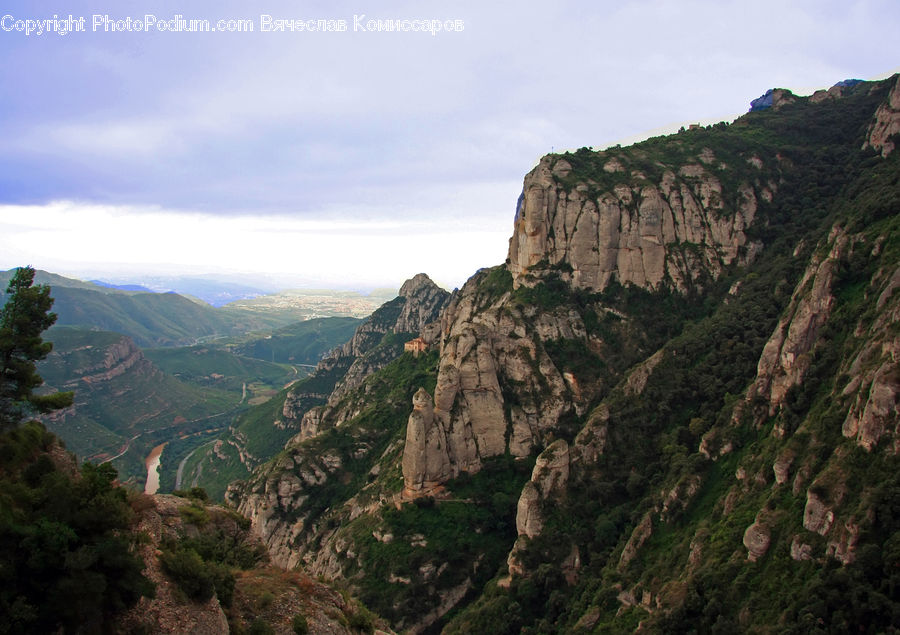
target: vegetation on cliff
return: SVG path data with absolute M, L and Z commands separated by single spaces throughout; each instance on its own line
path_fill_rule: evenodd
M 360 413 L 377 405 L 387 374 L 374 374 L 332 412 L 335 428 L 292 447 L 233 493 L 279 561 L 345 580 L 399 627 L 454 632 L 630 632 L 640 625 L 649 632 L 849 629 L 862 625 L 874 632 L 900 627 L 900 606 L 896 599 L 898 380 L 900 156 L 871 133 L 894 111 L 882 107 L 898 88 L 896 79 L 856 84 L 806 99 L 781 93 L 779 104 L 736 120 L 598 152 L 587 149 L 545 157 L 526 180 L 507 265 L 478 272 L 443 310 L 435 381 L 422 383 L 411 419 L 422 429 L 402 446 L 402 421 L 392 418 L 395 438 L 361 482 L 346 473 L 347 455 L 333 458 Z M 402 492 L 398 469 L 403 452 L 416 452 L 402 476 L 416 489 Z M 507 563 L 491 546 L 506 543 Z

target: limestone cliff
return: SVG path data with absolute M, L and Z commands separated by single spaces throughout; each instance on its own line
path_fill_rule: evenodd
M 788 624 L 843 610 L 814 604 L 823 584 L 857 599 L 836 567 L 851 567 L 852 580 L 883 579 L 892 528 L 898 440 L 898 270 L 896 156 L 859 149 L 893 95 L 896 80 L 843 85 L 813 99 L 781 93 L 776 107 L 749 113 L 737 121 L 650 140 L 633 147 L 549 155 L 525 178 L 506 264 L 477 272 L 440 310 L 439 326 L 424 328 L 432 345 L 425 357 L 403 356 L 329 399 L 327 407 L 304 414 L 307 431 L 271 463 L 229 491 L 279 563 L 343 579 L 413 633 L 431 626 L 494 573 L 498 580 L 447 625 L 448 632 L 481 632 L 501 618 L 505 628 L 587 630 L 677 632 L 696 622 L 709 631 L 739 632 L 774 624 Z M 775 574 L 795 581 L 785 589 L 772 581 Z
M 683 291 L 707 277 L 716 278 L 727 265 L 751 260 L 759 246 L 749 243 L 746 232 L 755 220 L 760 199 L 772 200 L 777 184 L 761 178 L 758 172 L 764 161 L 758 156 L 745 158 L 760 168 L 740 173 L 741 167 L 727 165 L 707 147 L 698 156 L 688 157 L 684 164 L 654 165 L 659 175 L 648 175 L 643 169 L 641 157 L 610 149 L 590 159 L 603 165 L 596 178 L 579 178 L 572 164 L 576 157 L 547 156 L 525 177 L 508 254 L 509 265 L 516 285 L 525 283 L 529 274 L 540 276 L 541 268 L 561 269 L 574 286 L 601 292 L 612 281 L 654 289 L 666 286 Z M 738 173 L 736 185 L 726 185 L 722 178 Z
M 229 482 L 247 477 L 258 467 L 285 445 L 294 446 L 343 424 L 360 413 L 362 400 L 349 398 L 369 376 L 403 354 L 405 342 L 419 335 L 427 336 L 429 342 L 442 308 L 450 294 L 436 285 L 424 274 L 418 274 L 403 284 L 397 297 L 381 306 L 359 325 L 349 341 L 328 353 L 317 365 L 312 375 L 294 383 L 286 392 L 258 411 L 251 411 L 236 420 L 225 437 L 207 452 L 193 474 L 196 483 L 205 486 L 218 496 L 224 494 Z
M 407 434 L 403 470 L 408 495 L 420 495 L 461 472 L 477 472 L 484 459 L 508 452 L 513 456 L 524 457 L 543 444 L 549 431 L 555 428 L 561 416 L 580 410 L 598 387 L 588 386 L 580 390 L 574 377 L 556 366 L 543 345 L 543 341 L 558 340 L 576 341 L 595 347 L 601 344 L 588 336 L 581 315 L 576 311 L 566 308 L 543 311 L 517 305 L 508 293 L 486 298 L 483 287 L 489 272 L 482 272 L 471 278 L 451 301 L 443 315 L 440 356 L 433 405 L 429 405 L 424 434 Z
M 346 395 L 361 385 L 365 378 L 380 369 L 403 352 L 402 341 L 385 342 L 391 335 L 411 338 L 417 335 L 427 335 L 434 332 L 429 326 L 437 322 L 451 294 L 436 285 L 426 274 L 420 273 L 405 282 L 400 288 L 398 297 L 379 308 L 357 329 L 350 341 L 331 352 L 320 364 L 320 368 L 349 362 L 349 367 L 330 393 L 324 406 L 309 413 L 303 431 L 298 439 L 305 438 L 313 427 L 318 428 L 314 421 L 322 421 L 340 402 Z M 429 336 L 426 341 L 433 342 L 433 336 Z M 338 424 L 344 419 L 338 419 L 334 424 Z
M 894 79 L 893 87 L 888 98 L 878 109 L 873 120 L 869 126 L 866 141 L 863 147 L 870 147 L 881 152 L 882 156 L 887 157 L 896 147 L 896 135 L 900 133 L 900 79 Z

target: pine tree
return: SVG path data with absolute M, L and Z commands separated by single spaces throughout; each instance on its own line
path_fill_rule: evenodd
M 50 295 L 50 287 L 46 285 L 33 285 L 35 270 L 30 267 L 23 267 L 16 270 L 6 291 L 8 298 L 0 313 L 0 430 L 17 426 L 30 411 L 47 412 L 71 405 L 73 396 L 71 392 L 39 396 L 32 392 L 44 382 L 37 372 L 35 363 L 47 357 L 52 348 L 52 343 L 43 341 L 41 334 L 55 323 L 57 316 L 50 311 L 54 300 Z

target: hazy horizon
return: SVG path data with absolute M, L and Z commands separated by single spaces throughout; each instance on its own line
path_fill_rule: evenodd
M 366 287 L 395 286 L 423 270 L 446 288 L 460 287 L 477 269 L 503 263 L 523 178 L 543 154 L 586 146 L 600 148 L 677 130 L 681 125 L 733 120 L 770 87 L 785 87 L 803 95 L 848 78 L 875 79 L 891 75 L 899 63 L 889 34 L 900 28 L 900 7 L 890 1 L 726 3 L 698 0 L 675 4 L 659 0 L 551 4 L 395 2 L 389 4 L 268 2 L 251 10 L 238 1 L 184 3 L 170 0 L 125 8 L 117 3 L 49 2 L 39 8 L 20 0 L 6 4 L 0 27 L 4 95 L 0 109 L 0 269 L 26 265 L 77 277 L 194 274 L 269 276 L 329 286 Z M 192 20 L 206 20 L 216 32 L 191 32 Z M 276 30 L 279 20 L 294 20 L 292 29 Z M 231 32 L 224 27 L 240 22 L 248 30 Z

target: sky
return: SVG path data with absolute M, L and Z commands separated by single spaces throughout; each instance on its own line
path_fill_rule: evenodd
M 360 288 L 395 285 L 421 271 L 448 288 L 460 286 L 475 270 L 504 262 L 523 177 L 545 153 L 588 146 L 598 148 L 677 130 L 680 125 L 733 120 L 770 87 L 785 87 L 805 95 L 846 78 L 879 79 L 900 71 L 900 4 L 896 0 L 840 1 L 623 0 L 515 2 L 455 1 L 256 2 L 220 1 L 4 1 L 0 9 L 0 270 L 27 264 L 66 275 L 124 281 L 145 274 L 257 274 L 303 285 Z M 182 20 L 207 20 L 216 32 L 191 32 Z M 375 30 L 373 20 L 394 20 L 408 30 Z M 346 24 L 346 30 L 319 30 L 320 20 Z M 69 15 L 83 30 L 60 34 Z

